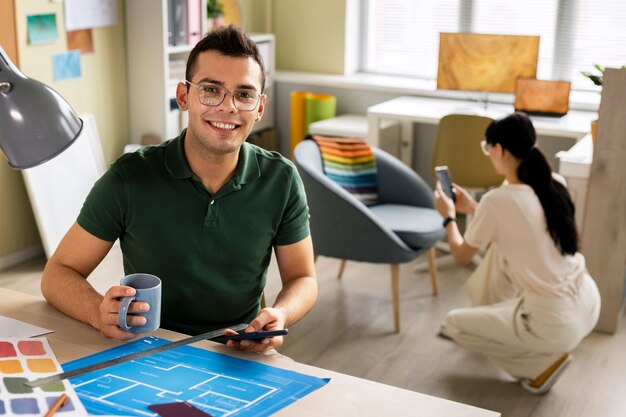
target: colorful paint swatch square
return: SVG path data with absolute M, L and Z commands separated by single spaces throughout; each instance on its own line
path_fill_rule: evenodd
M 49 358 L 42 358 L 40 359 L 27 359 L 27 365 L 29 369 L 33 372 L 38 373 L 53 373 L 59 371 L 53 360 Z
M 19 377 L 5 377 L 3 380 L 4 385 L 9 393 L 18 394 L 28 394 L 33 392 L 33 388 L 32 388 L 24 384 L 29 380 L 27 378 Z
M 13 374 L 25 372 L 20 361 L 18 360 L 2 360 L 4 361 L 0 361 L 0 374 Z
M 23 340 L 18 342 L 18 348 L 20 353 L 26 356 L 39 356 L 46 355 L 46 351 L 44 347 L 42 342 L 38 340 Z
M 68 398 L 64 405 L 57 410 L 56 413 L 60 413 L 65 412 L 74 411 L 75 409 L 72 401 L 71 398 Z M 47 397 L 46 399 L 46 403 L 48 407 L 48 409 L 57 401 L 58 397 Z
M 19 398 L 11 400 L 11 409 L 14 414 L 39 414 L 40 410 L 35 398 Z
M 62 392 L 66 390 L 64 385 L 62 381 L 56 381 L 51 383 L 44 385 L 40 387 L 42 391 L 47 392 Z
M 0 358 L 13 357 L 17 356 L 17 353 L 13 344 L 9 342 L 4 341 L 0 341 Z

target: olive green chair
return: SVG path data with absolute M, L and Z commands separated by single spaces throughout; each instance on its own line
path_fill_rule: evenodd
M 449 114 L 440 119 L 437 131 L 432 162 L 433 171 L 436 166 L 444 165 L 448 166 L 450 176 L 452 181 L 464 188 L 477 200 L 479 196 L 490 188 L 499 186 L 504 181 L 504 177 L 496 172 L 488 156 L 484 155 L 479 144 L 485 137 L 485 131 L 493 119 L 484 116 L 468 114 Z M 455 263 L 452 254 L 438 257 L 437 262 L 440 267 Z M 441 251 L 450 252 L 447 243 L 441 242 L 435 246 Z M 480 256 L 476 255 L 472 261 L 475 265 L 480 261 Z M 470 222 L 470 216 L 465 216 L 465 226 Z M 418 270 L 424 269 L 424 265 L 419 265 Z
M 485 137 L 485 130 L 493 119 L 483 116 L 467 114 L 451 114 L 445 116 L 440 120 L 437 131 L 432 162 L 432 167 L 447 164 L 452 181 L 463 187 L 473 190 L 485 189 L 497 186 L 503 182 L 504 178 L 495 171 L 488 157 L 483 154 L 480 147 L 480 143 Z

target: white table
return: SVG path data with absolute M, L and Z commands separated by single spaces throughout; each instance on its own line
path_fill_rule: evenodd
M 500 118 L 514 111 L 513 105 L 490 103 L 486 109 L 476 102 L 458 100 L 411 96 L 402 96 L 367 108 L 368 130 L 368 142 L 373 145 L 380 146 L 381 142 L 380 128 L 382 120 L 387 119 L 395 120 L 401 123 L 402 129 L 402 143 L 400 155 L 400 159 L 408 165 L 412 167 L 413 147 L 413 123 L 437 124 L 442 117 L 448 114 L 458 113 L 467 114 L 477 114 L 495 118 Z M 566 116 L 558 118 L 539 116 L 531 116 L 532 120 L 538 135 L 543 135 L 570 138 L 578 140 L 590 131 L 591 121 L 597 119 L 597 113 L 593 112 L 570 110 Z

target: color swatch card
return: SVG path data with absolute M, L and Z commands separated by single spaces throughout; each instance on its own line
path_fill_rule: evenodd
M 25 382 L 62 372 L 62 368 L 58 362 L 46 338 L 5 338 L 0 340 L 0 416 L 40 416 L 45 414 L 61 395 L 65 393 L 70 399 L 54 414 L 62 417 L 83 416 L 87 414 L 85 409 L 68 381 L 59 381 L 37 388 L 32 388 L 26 385 Z

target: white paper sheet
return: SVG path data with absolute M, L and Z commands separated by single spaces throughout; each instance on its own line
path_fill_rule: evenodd
M 21 321 L 6 317 L 0 316 L 0 338 L 28 338 L 45 334 L 51 333 L 51 330 L 36 326 Z
M 113 26 L 117 24 L 117 4 L 116 0 L 65 0 L 64 4 L 65 14 L 65 20 L 66 30 L 70 31 L 82 29 L 95 28 L 100 27 Z

